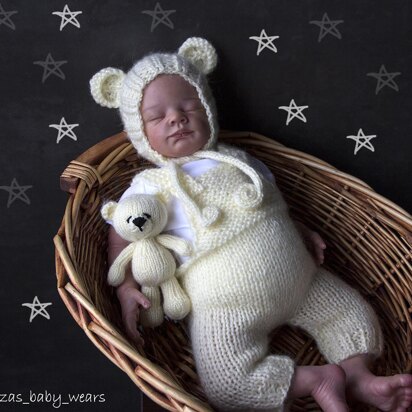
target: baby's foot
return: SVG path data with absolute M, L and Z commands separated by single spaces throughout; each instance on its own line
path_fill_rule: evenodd
M 321 366 L 297 366 L 294 377 L 292 380 L 291 387 L 289 391 L 289 401 L 297 398 L 311 395 L 325 412 L 346 412 L 349 410 L 345 398 L 346 376 L 344 370 L 340 367 L 336 365 L 325 365 Z
M 336 365 L 324 365 L 318 371 L 318 383 L 311 394 L 312 396 L 322 409 L 325 412 L 347 412 L 349 409 L 345 399 L 346 374 L 340 367 L 336 367 Z
M 366 404 L 377 407 L 380 411 L 403 412 L 407 412 L 408 408 L 412 405 L 412 375 L 406 374 L 399 374 L 392 376 L 379 376 L 369 375 L 366 379 L 360 380 L 350 388 L 350 394 L 348 394 L 350 399 L 355 399 Z

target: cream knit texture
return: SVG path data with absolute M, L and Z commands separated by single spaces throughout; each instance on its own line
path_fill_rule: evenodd
M 174 171 L 179 174 L 178 185 L 169 167 L 149 169 L 138 174 L 160 188 L 161 192 L 172 194 L 180 198 L 194 232 L 194 254 L 177 269 L 182 286 L 191 299 L 192 307 L 188 321 L 196 367 L 202 385 L 211 404 L 220 410 L 266 410 L 283 411 L 295 366 L 293 360 L 286 356 L 270 355 L 268 349 L 268 336 L 274 328 L 286 323 L 304 328 L 315 337 L 321 351 L 328 361 L 336 363 L 350 356 L 361 353 L 381 354 L 383 342 L 379 323 L 372 309 L 355 290 L 325 270 L 317 268 L 288 213 L 288 208 L 277 186 L 250 172 L 246 152 L 219 144 L 215 156 L 223 162 L 195 178 L 185 175 L 178 165 Z M 238 201 L 239 188 L 249 184 L 253 186 L 253 200 L 261 189 L 262 200 L 249 207 Z M 210 225 L 205 225 L 200 211 L 208 207 L 218 211 L 218 218 Z M 253 177 L 261 182 L 251 183 Z

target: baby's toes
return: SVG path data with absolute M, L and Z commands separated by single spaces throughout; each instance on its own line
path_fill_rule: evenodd
M 401 408 L 408 409 L 410 407 L 411 403 L 410 399 L 409 401 L 403 400 L 403 401 L 399 403 L 401 404 L 399 404 Z
M 411 388 L 400 388 L 398 392 L 398 403 L 399 407 L 405 408 L 409 408 L 411 406 L 412 402 L 412 393 L 410 389 Z
M 412 375 L 410 374 L 403 374 L 394 376 L 399 378 L 399 386 L 406 388 L 410 388 L 412 391 Z
M 399 375 L 394 375 L 388 378 L 388 389 L 387 387 L 388 392 L 392 392 L 393 396 L 394 394 L 402 392 L 402 395 L 406 389 L 411 388 L 412 388 L 412 375 L 406 374 L 397 374 Z
M 404 396 L 407 398 L 412 400 L 412 388 L 408 387 L 406 388 L 404 388 Z
M 407 408 L 408 407 L 412 405 L 412 393 L 407 393 L 409 392 L 405 393 L 402 399 L 402 403 L 403 407 L 405 404 Z

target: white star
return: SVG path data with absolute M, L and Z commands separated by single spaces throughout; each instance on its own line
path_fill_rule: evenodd
M 29 322 L 31 323 L 34 318 L 38 315 L 40 315 L 46 318 L 46 319 L 50 319 L 50 315 L 48 313 L 45 309 L 48 306 L 53 304 L 51 303 L 40 303 L 40 302 L 37 296 L 35 296 L 34 300 L 33 298 L 33 303 L 23 303 L 22 306 L 30 307 L 31 311 Z M 37 310 L 36 307 L 40 307 Z
M 151 10 L 146 10 L 142 11 L 143 14 L 147 14 L 151 16 L 152 16 L 151 31 L 152 32 L 158 25 L 162 23 L 168 27 L 172 29 L 174 28 L 173 22 L 170 20 L 168 16 L 173 13 L 177 11 L 175 10 L 163 10 L 159 3 L 157 2 L 153 11 Z M 159 19 L 158 15 L 162 15 L 161 19 L 160 17 Z
M 12 182 L 10 186 L 0 186 L 0 189 L 5 190 L 10 193 L 9 194 L 7 205 L 8 209 L 12 203 L 17 199 L 19 199 L 27 204 L 30 204 L 30 200 L 26 194 L 24 192 L 29 189 L 33 187 L 32 185 L 22 186 L 20 186 L 17 182 L 16 178 L 13 178 Z
M 339 31 L 336 27 L 339 23 L 340 24 L 344 22 L 344 20 L 337 20 L 331 21 L 329 17 L 326 12 L 323 15 L 323 16 L 321 21 L 317 20 L 313 20 L 308 23 L 313 24 L 314 24 L 320 27 L 320 32 L 318 38 L 318 42 L 320 42 L 328 33 L 338 38 L 339 39 L 343 38 L 342 37 Z M 326 26 L 329 25 L 329 27 Z
M 58 77 L 64 80 L 65 79 L 65 75 L 64 74 L 60 68 L 60 66 L 67 63 L 67 61 L 55 61 L 51 55 L 51 53 L 48 53 L 48 54 L 45 61 L 37 61 L 33 62 L 33 64 L 40 65 L 44 70 L 43 69 L 42 83 L 44 83 L 47 78 L 51 75 L 53 74 Z
M 297 106 L 293 98 L 290 102 L 289 106 L 279 106 L 279 109 L 287 110 L 288 114 L 286 122 L 287 126 L 293 118 L 297 117 L 297 118 L 306 123 L 306 118 L 302 112 L 302 110 L 303 110 L 309 107 L 310 106 Z M 293 110 L 297 111 L 293 113 Z
M 248 38 L 254 40 L 259 43 L 257 53 L 258 56 L 262 50 L 266 48 L 276 53 L 277 49 L 273 43 L 273 40 L 279 38 L 279 36 L 268 36 L 263 28 L 259 36 L 251 36 Z
M 10 29 L 15 30 L 15 25 L 11 19 L 9 17 L 15 14 L 19 12 L 15 10 L 13 11 L 5 11 L 1 4 L 0 5 L 0 25 L 3 24 L 10 28 Z
M 77 15 L 82 14 L 82 11 L 77 11 L 71 12 L 67 4 L 66 4 L 62 12 L 58 12 L 56 11 L 51 14 L 57 15 L 62 18 L 60 25 L 60 32 L 69 23 L 73 25 L 78 28 L 80 28 L 80 24 L 78 20 L 76 18 Z M 71 17 L 66 17 L 66 15 L 70 16 Z
M 356 141 L 356 145 L 355 147 L 354 154 L 356 155 L 359 150 L 363 147 L 367 148 L 373 152 L 375 151 L 373 146 L 370 142 L 371 139 L 376 137 L 378 135 L 371 135 L 365 136 L 363 130 L 360 128 L 357 135 L 352 135 L 345 137 Z
M 378 73 L 370 72 L 372 73 L 367 73 L 367 76 L 375 77 L 378 81 L 375 91 L 375 94 L 379 94 L 377 93 L 385 86 L 387 86 L 395 90 L 395 91 L 399 91 L 399 89 L 393 78 L 401 74 L 401 72 L 396 72 L 388 73 L 384 65 L 382 64 L 380 68 Z M 386 76 L 386 79 L 383 78 Z
M 77 141 L 77 138 L 72 129 L 75 127 L 79 126 L 79 124 L 67 124 L 67 123 L 64 117 L 62 117 L 60 121 L 60 124 L 53 124 L 49 125 L 49 127 L 56 128 L 58 131 L 58 135 L 56 143 L 59 143 L 62 138 L 67 135 L 67 136 L 76 141 Z M 66 128 L 66 130 L 63 129 Z

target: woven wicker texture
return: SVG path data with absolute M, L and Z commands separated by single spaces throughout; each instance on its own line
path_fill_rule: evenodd
M 57 282 L 58 291 L 71 314 L 93 343 L 116 365 L 123 370 L 144 393 L 164 408 L 173 411 L 210 411 L 197 378 L 190 343 L 183 323 L 166 322 L 155 330 L 144 330 L 145 347 L 137 347 L 128 341 L 122 327 L 120 309 L 114 290 L 106 284 L 107 264 L 106 255 L 108 226 L 100 216 L 101 201 L 119 198 L 136 172 L 152 165 L 138 157 L 124 133 L 119 133 L 94 146 L 69 165 L 61 176 L 61 188 L 70 193 L 61 226 L 55 238 Z M 289 206 L 292 217 L 303 222 L 320 233 L 327 243 L 325 267 L 338 275 L 361 292 L 372 305 L 380 318 L 386 341 L 384 356 L 376 363 L 376 373 L 383 375 L 412 371 L 412 218 L 408 213 L 375 192 L 363 182 L 310 155 L 288 148 L 266 137 L 248 132 L 221 132 L 220 141 L 239 146 L 266 163 L 273 172 Z M 271 349 L 275 352 L 290 355 L 301 365 L 325 363 L 312 338 L 300 330 L 283 327 L 273 332 Z M 296 400 L 291 411 L 315 411 L 320 410 L 311 397 Z

